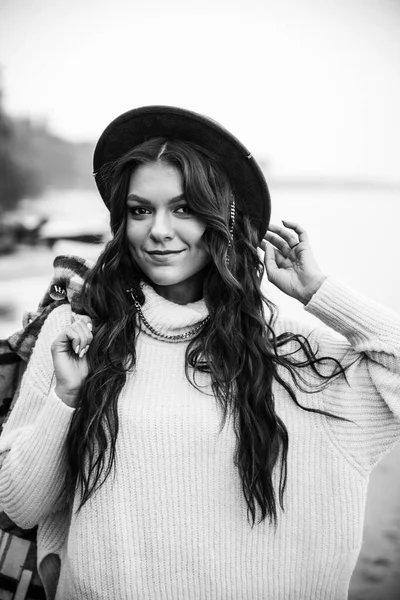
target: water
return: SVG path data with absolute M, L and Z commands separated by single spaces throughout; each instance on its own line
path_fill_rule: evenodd
M 321 268 L 327 273 L 342 280 L 361 292 L 396 311 L 400 312 L 400 277 L 398 265 L 400 260 L 399 229 L 400 213 L 400 190 L 377 189 L 373 190 L 361 189 L 287 189 L 271 186 L 273 205 L 272 221 L 276 223 L 283 219 L 296 221 L 307 229 L 312 246 Z M 370 483 L 364 532 L 364 545 L 352 580 L 350 600 L 398 600 L 400 596 L 400 480 L 398 469 L 400 462 L 400 446 L 396 446 L 374 470 Z M 52 272 L 52 260 L 56 254 L 65 253 L 78 254 L 94 260 L 100 248 L 59 242 L 53 251 L 43 248 L 24 248 L 14 255 L 0 257 L 0 336 L 5 337 L 19 328 L 23 311 L 35 308 L 46 288 Z M 95 191 L 54 192 L 41 199 L 36 206 L 41 212 L 52 216 L 54 228 L 61 225 L 66 229 L 82 229 L 82 224 L 91 231 L 99 228 L 106 229 L 107 212 Z M 284 296 L 265 281 L 265 289 L 283 312 L 293 313 L 300 319 L 311 319 L 300 304 Z
M 340 279 L 361 292 L 396 311 L 400 311 L 400 275 L 397 264 L 400 259 L 399 230 L 400 214 L 400 190 L 330 190 L 306 189 L 286 191 L 277 189 L 273 196 L 272 222 L 278 222 L 282 219 L 295 220 L 307 229 L 312 247 L 319 263 L 324 272 Z

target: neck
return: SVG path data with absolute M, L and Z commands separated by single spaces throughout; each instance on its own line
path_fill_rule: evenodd
M 171 302 L 182 305 L 195 302 L 199 300 L 203 297 L 203 286 L 205 275 L 204 269 L 203 271 L 194 275 L 186 280 L 176 284 L 165 286 L 152 283 L 152 286 L 158 295 Z
M 147 282 L 143 282 L 141 286 L 145 299 L 142 305 L 137 300 L 134 293 L 131 290 L 131 295 L 137 311 L 138 317 L 141 321 L 147 334 L 162 341 L 173 342 L 182 342 L 190 339 L 199 333 L 205 323 L 209 318 L 209 314 L 203 298 L 199 301 L 189 302 L 184 306 L 160 296 L 151 284 Z

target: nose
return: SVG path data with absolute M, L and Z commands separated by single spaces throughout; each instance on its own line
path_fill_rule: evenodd
M 164 211 L 160 211 L 155 214 L 150 233 L 150 236 L 154 241 L 161 242 L 172 239 L 174 236 L 171 217 L 168 212 Z

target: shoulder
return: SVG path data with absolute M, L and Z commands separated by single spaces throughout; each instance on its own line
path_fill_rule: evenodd
M 47 316 L 41 326 L 40 330 L 35 338 L 35 342 L 27 358 L 27 365 L 22 371 L 23 375 L 20 383 L 15 391 L 13 402 L 14 407 L 11 414 L 10 422 L 16 420 L 20 412 L 26 410 L 29 415 L 31 408 L 38 400 L 39 404 L 48 394 L 50 389 L 54 371 L 51 349 L 52 344 L 54 340 L 72 321 L 72 315 L 71 306 L 66 303 L 54 308 Z
M 57 335 L 61 331 L 73 321 L 73 315 L 71 306 L 69 303 L 65 303 L 58 306 L 51 311 L 44 322 L 44 323 L 40 332 L 39 337 L 50 333 L 53 331 L 57 331 Z
M 309 319 L 307 314 L 304 319 L 302 318 L 298 318 L 297 316 L 283 315 L 281 317 L 279 314 L 274 324 L 274 331 L 277 336 L 288 332 L 309 338 L 310 337 L 317 339 L 322 339 L 327 336 L 339 339 L 343 339 L 342 335 L 316 318 Z
M 37 349 L 41 346 L 51 344 L 55 337 L 65 329 L 73 320 L 73 315 L 70 303 L 64 303 L 50 310 L 47 314 L 42 313 L 37 319 L 36 329 L 36 333 L 32 330 L 32 335 L 36 338 L 36 342 L 32 345 L 34 353 L 37 353 Z
M 73 316 L 70 304 L 65 303 L 53 309 L 49 314 L 43 324 L 39 333 L 28 364 L 28 371 L 32 374 L 38 371 L 42 373 L 47 373 L 52 370 L 51 346 L 54 340 L 72 321 Z
M 313 321 L 306 318 L 304 320 L 301 314 L 295 314 L 281 313 L 279 312 L 273 325 L 274 332 L 277 337 L 289 333 L 308 338 L 315 335 L 318 337 L 323 334 L 324 330 L 328 329 L 322 325 L 321 322 L 316 319 Z
M 294 317 L 286 316 L 278 317 L 273 328 L 276 337 L 282 342 L 279 353 L 285 355 L 304 351 L 304 343 L 318 358 L 323 357 L 329 357 L 341 361 L 349 355 L 350 345 L 347 339 L 342 335 L 315 318 L 315 323 L 311 321 L 298 319 Z

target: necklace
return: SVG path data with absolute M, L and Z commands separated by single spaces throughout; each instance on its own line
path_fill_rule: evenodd
M 164 334 L 158 331 L 153 327 L 149 323 L 143 313 L 141 306 L 134 295 L 133 287 L 126 291 L 130 293 L 136 309 L 141 319 L 147 328 L 157 337 L 168 340 L 183 340 L 193 336 L 199 332 L 202 328 L 205 323 L 210 319 L 209 315 L 195 327 L 185 333 L 181 334 L 171 335 Z

